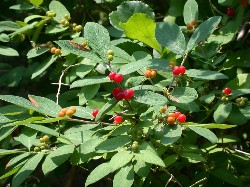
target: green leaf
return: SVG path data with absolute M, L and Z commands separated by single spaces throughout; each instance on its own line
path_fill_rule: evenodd
M 229 115 L 232 109 L 232 103 L 221 103 L 218 107 L 214 113 L 214 115 L 213 116 L 216 123 L 221 123 L 225 121 L 225 120 Z
M 80 125 L 74 126 L 70 128 L 64 132 L 65 135 L 78 132 L 83 131 L 85 131 L 93 129 L 100 126 L 98 125 L 100 124 L 83 124 L 85 125 Z
M 18 121 L 11 123 L 10 123 L 4 126 L 17 126 L 31 123 L 32 122 L 42 120 L 44 119 L 44 117 L 40 117 L 38 116 L 36 117 L 31 117 L 24 120 Z
M 186 25 L 190 23 L 194 20 L 196 20 L 197 22 L 198 18 L 198 5 L 196 1 L 194 0 L 189 0 L 185 3 L 183 12 L 184 20 L 184 21 Z
M 81 131 L 73 133 L 71 133 L 64 136 L 69 140 L 70 140 L 71 144 L 73 143 L 73 144 L 77 146 L 78 145 L 83 143 L 91 139 L 91 137 L 94 133 L 94 131 L 88 130 L 84 130 L 86 131 Z
M 111 82 L 109 78 L 110 77 L 104 76 L 97 76 L 95 77 L 87 77 L 83 79 L 79 80 L 76 81 L 71 84 L 70 88 L 73 88 L 86 86 L 91 85 L 104 83 Z
M 33 129 L 44 133 L 47 134 L 54 136 L 59 137 L 59 133 L 56 131 L 52 129 L 41 125 L 31 124 L 27 124 L 24 126 L 26 126 Z
M 220 22 L 221 21 L 221 17 L 217 16 L 213 16 L 215 17 L 210 18 L 203 22 L 196 28 L 191 37 L 187 45 L 186 53 L 187 52 L 189 51 L 194 47 L 200 42 L 204 42 L 213 32 L 216 28 Z
M 19 187 L 24 180 L 33 172 L 39 163 L 42 159 L 44 155 L 44 152 L 41 152 L 37 154 L 28 160 L 24 165 L 13 178 L 12 181 L 12 187 Z
M 12 127 L 6 126 L 8 127 L 1 127 L 0 130 L 0 141 L 1 141 L 7 137 L 11 134 L 12 134 L 12 132 L 19 126 Z
M 87 108 L 85 107 L 75 106 L 76 110 L 76 113 L 74 115 L 81 118 L 89 119 L 93 119 L 92 113 L 92 109 Z
M 0 149 L 0 156 L 5 155 L 13 154 L 20 153 L 26 152 L 20 149 L 14 149 L 10 150 Z
M 42 4 L 43 2 L 43 0 L 30 0 L 30 3 L 34 5 L 34 6 L 38 6 Z
M 167 167 L 171 165 L 177 161 L 178 157 L 178 155 L 171 155 L 167 156 L 164 160 L 164 162 L 166 166 Z
M 44 72 L 52 63 L 56 61 L 57 57 L 56 55 L 51 55 L 53 56 L 50 56 L 47 58 L 42 62 L 41 63 L 38 67 L 34 72 L 32 75 L 31 79 L 32 77 L 32 79 L 38 76 Z
M 128 19 L 136 13 L 143 13 L 148 15 L 153 21 L 154 17 L 154 13 L 150 7 L 146 4 L 142 2 L 138 1 L 127 1 L 118 6 L 116 11 L 114 11 L 109 14 L 110 22 L 115 28 L 119 30 L 123 30 L 121 26 L 120 27 L 120 23 L 124 23 L 128 21 Z
M 94 84 L 96 85 L 91 85 L 83 87 L 81 89 L 78 96 L 79 96 L 79 105 L 83 105 L 84 104 L 89 100 L 93 99 L 97 93 L 100 87 L 100 84 Z
M 237 74 L 237 76 L 232 80 L 228 82 L 225 86 L 226 87 L 230 87 L 228 88 L 234 89 L 249 88 L 250 86 L 250 74 L 248 73 L 245 73 L 241 74 Z
M 87 22 L 84 28 L 85 35 L 84 35 L 88 44 L 94 52 L 95 52 L 105 61 L 107 61 L 107 51 L 111 49 L 110 39 L 109 34 L 107 29 L 101 25 L 97 23 L 91 22 Z
M 39 56 L 43 54 L 49 50 L 48 48 L 44 48 L 36 49 L 38 48 L 33 48 L 27 53 L 27 57 L 28 59 L 33 58 Z
M 67 51 L 78 56 L 83 57 L 90 59 L 91 59 L 92 62 L 99 62 L 101 61 L 100 57 L 99 57 L 92 51 L 84 51 L 77 48 L 72 45 L 71 45 L 69 40 L 58 40 L 60 41 L 55 41 L 55 43 L 59 45 L 62 49 Z
M 4 123 L 8 123 L 14 121 L 12 120 L 11 120 L 3 115 L 3 113 L 2 115 L 0 111 L 0 124 Z
M 0 36 L 0 41 L 5 42 L 9 42 L 10 40 L 10 39 L 8 35 L 4 33 L 1 33 Z
M 130 152 L 132 151 L 121 151 L 117 153 L 111 158 L 111 159 L 109 163 L 110 169 L 111 167 L 111 172 L 113 172 L 124 166 L 131 161 L 134 155 Z
M 161 51 L 160 45 L 159 44 L 155 37 L 155 33 L 156 25 L 155 21 L 147 15 L 145 14 L 137 13 L 130 17 L 129 20 L 125 23 L 120 23 L 120 25 L 124 30 L 125 35 L 130 38 L 133 39 L 135 39 L 144 43 L 149 46 L 158 51 Z
M 194 88 L 186 87 L 178 87 L 176 88 L 172 91 L 170 96 L 170 100 L 172 100 L 178 103 L 187 103 L 191 102 L 197 98 L 198 96 L 198 95 L 195 89 Z
M 213 93 L 209 93 L 209 94 L 201 96 L 199 99 L 200 101 L 205 103 L 209 104 L 214 100 L 215 96 L 215 94 Z
M 9 7 L 9 9 L 18 10 L 30 10 L 35 8 L 36 7 L 28 3 L 23 3 L 21 4 L 14 5 Z
M 134 172 L 133 165 L 131 164 L 129 164 L 125 166 L 120 169 L 115 175 L 113 181 L 113 187 L 129 187 L 133 185 L 134 179 Z
M 55 169 L 69 159 L 69 158 L 73 152 L 75 147 L 73 146 L 75 145 L 65 145 L 60 147 L 55 150 L 52 151 L 46 158 L 42 165 L 42 169 L 45 176 L 46 175 Z
M 89 185 L 94 183 L 98 181 L 109 174 L 111 171 L 111 169 L 109 163 L 103 163 L 101 164 L 94 169 L 89 175 L 86 180 L 85 187 L 89 186 Z
M 99 111 L 95 119 L 95 121 L 98 121 L 102 116 L 108 112 L 113 108 L 115 107 L 115 105 L 119 102 L 114 98 L 110 100 L 99 110 Z
M 30 24 L 28 24 L 18 29 L 14 32 L 10 34 L 9 35 L 9 36 L 13 36 L 17 34 L 24 33 L 29 30 L 34 28 L 37 23 L 38 22 L 34 22 Z
M 45 32 L 45 34 L 54 34 L 62 32 L 65 32 L 68 28 L 68 26 L 66 26 L 59 24 L 53 24 L 48 27 L 46 27 Z
M 24 19 L 25 24 L 26 23 L 27 23 L 32 20 L 39 18 L 43 18 L 45 16 L 39 15 L 31 15 L 27 17 Z
M 115 138 L 108 139 L 99 144 L 96 148 L 98 151 L 99 152 L 103 152 L 101 151 L 107 152 L 111 152 L 121 148 L 127 144 L 131 142 L 131 140 L 132 140 L 130 136 L 124 135 L 120 135 L 122 136 L 113 137 Z
M 191 122 L 187 122 L 182 126 L 186 127 L 193 126 L 205 128 L 210 129 L 215 129 L 213 128 L 220 129 L 226 129 L 236 127 L 236 125 L 220 124 L 213 123 L 205 124 L 200 124 Z
M 149 173 L 152 165 L 143 161 L 144 160 L 136 160 L 136 163 L 134 165 L 134 169 L 135 173 L 141 177 L 147 177 L 147 176 Z
M 193 153 L 184 153 L 186 152 L 182 153 L 179 155 L 186 158 L 190 161 L 188 162 L 195 163 L 202 162 L 206 162 L 206 159 L 203 157 L 197 154 Z
M 79 153 L 82 154 L 86 154 L 94 152 L 96 147 L 102 142 L 104 141 L 101 139 L 95 138 L 97 139 L 90 139 L 81 144 L 79 148 Z
M 234 104 L 232 105 L 232 109 L 226 120 L 228 121 L 226 122 L 236 125 L 243 125 L 247 123 L 248 119 L 239 109 L 239 106 L 238 106 Z
M 35 139 L 36 139 L 37 131 L 35 131 L 32 129 L 27 128 L 25 129 L 24 129 L 20 135 L 18 136 L 20 137 L 16 137 L 15 140 L 20 142 L 21 143 L 26 147 L 27 147 L 29 151 L 33 144 Z
M 16 173 L 21 167 L 21 164 L 20 166 L 16 167 L 13 169 L 9 171 L 0 177 L 0 181 L 1 180 L 10 176 Z
M 119 71 L 120 74 L 125 75 L 129 74 L 133 72 L 135 72 L 143 68 L 144 70 L 146 66 L 147 67 L 153 62 L 144 59 L 142 60 L 140 60 L 126 64 L 121 66 L 121 67 Z
M 1 21 L 0 24 L 0 32 L 7 31 L 15 31 L 19 29 L 20 29 L 20 25 L 14 22 L 10 21 Z
M 165 165 L 161 158 L 156 154 L 151 151 L 147 150 L 140 150 L 139 153 L 135 153 L 135 160 L 142 160 L 148 163 L 154 164 L 157 165 L 164 167 L 165 167 Z
M 208 129 L 200 127 L 194 126 L 188 126 L 189 130 L 190 129 L 201 136 L 202 136 L 210 141 L 210 142 L 215 144 L 218 140 L 218 139 L 214 133 Z
M 96 64 L 92 63 L 90 64 L 79 64 L 81 65 L 77 66 L 76 71 L 76 75 L 80 77 L 81 78 L 85 77 L 90 71 L 94 69 Z
M 163 106 L 167 104 L 168 103 L 168 99 L 162 95 L 149 91 L 145 91 L 141 90 L 143 91 L 135 91 L 134 97 L 134 101 L 138 102 L 139 103 L 147 104 L 151 106 Z
M 164 125 L 164 134 L 161 138 L 160 141 L 163 145 L 167 145 L 171 144 L 175 142 L 181 137 L 182 133 L 182 129 L 180 125 L 177 125 L 173 127 L 170 127 L 166 125 L 165 127 Z
M 242 186 L 242 184 L 240 183 L 242 183 L 240 179 L 235 176 L 232 172 L 226 169 L 220 168 L 216 168 L 218 169 L 211 170 L 211 174 L 220 179 L 226 182 L 235 186 Z
M 186 47 L 186 43 L 185 38 L 179 26 L 173 23 L 165 22 L 158 22 L 156 28 L 156 38 L 161 45 L 168 48 L 171 51 L 177 54 L 182 55 L 185 53 Z
M 56 16 L 52 18 L 56 21 L 60 23 L 61 20 L 65 20 L 64 15 L 67 14 L 70 16 L 70 14 L 68 10 L 67 10 L 63 4 L 58 1 L 53 0 L 49 5 L 49 10 L 55 12 L 56 14 Z
M 23 98 L 18 96 L 8 95 L 0 95 L 0 99 L 10 103 L 14 104 L 18 106 L 24 107 L 24 108 L 36 110 L 35 106 L 33 106 L 31 102 L 26 99 Z
M 0 45 L 0 55 L 7 56 L 19 56 L 18 52 L 15 50 L 9 47 Z
M 58 112 L 61 111 L 62 108 L 57 104 L 53 101 L 44 97 L 37 96 L 33 95 L 28 95 L 28 96 L 31 101 L 36 107 L 36 111 L 38 111 L 43 114 L 54 117 L 58 117 Z
M 30 152 L 26 152 L 24 153 L 19 155 L 11 159 L 8 165 L 8 167 L 13 166 L 16 164 L 19 164 L 24 158 L 28 159 L 26 157 L 30 156 L 32 154 Z
M 246 106 L 243 108 L 239 108 L 240 112 L 247 118 L 250 119 L 250 106 Z
M 186 75 L 190 77 L 193 77 L 198 79 L 209 80 L 228 79 L 229 78 L 225 75 L 221 73 L 214 71 L 209 70 L 197 69 L 190 69 L 186 71 Z

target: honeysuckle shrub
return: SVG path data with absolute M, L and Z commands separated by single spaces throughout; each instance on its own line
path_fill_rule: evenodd
M 149 5 L 140 1 L 88 2 L 84 4 L 68 5 L 68 2 L 34 0 L 22 1 L 10 6 L 10 10 L 20 14 L 23 19 L 12 16 L 0 22 L 1 87 L 0 130 L 1 185 L 22 186 L 50 184 L 55 185 L 58 176 L 68 177 L 66 184 L 61 178 L 61 184 L 93 186 L 97 185 L 120 186 L 248 186 L 250 181 L 249 142 L 249 128 L 250 106 L 248 100 L 250 91 L 249 70 L 249 6 L 247 1 L 220 0 L 216 1 L 186 0 L 165 2 L 164 7 L 150 1 Z M 81 12 L 84 9 L 92 20 L 76 23 L 77 17 L 74 11 Z M 81 182 L 74 182 L 77 171 L 82 174 Z M 91 5 L 101 8 L 100 12 L 91 9 Z

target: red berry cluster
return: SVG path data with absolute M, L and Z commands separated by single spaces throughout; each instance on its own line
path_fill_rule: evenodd
M 178 111 L 174 113 L 168 113 L 167 118 L 167 123 L 170 124 L 175 124 L 176 120 L 176 118 L 179 123 L 184 123 L 186 120 L 186 116 L 180 112 Z
M 185 74 L 186 70 L 187 69 L 183 66 L 174 66 L 172 69 L 172 73 L 175 75 Z
M 117 124 L 121 123 L 123 119 L 122 116 L 115 116 L 114 119 L 114 123 Z
M 109 75 L 110 80 L 111 80 L 117 83 L 121 83 L 123 79 L 123 75 L 122 74 L 118 74 L 115 72 L 111 72 Z
M 227 87 L 223 89 L 222 92 L 222 93 L 227 95 L 231 94 L 232 90 L 229 88 Z
M 92 115 L 95 119 L 97 115 L 98 115 L 99 111 L 98 109 L 94 109 L 92 112 Z
M 248 0 L 242 0 L 240 3 L 240 5 L 244 6 L 248 6 L 249 2 L 248 4 Z
M 227 7 L 226 11 L 228 16 L 230 17 L 234 17 L 235 15 L 235 13 L 233 9 L 231 8 L 233 7 Z
M 128 100 L 132 98 L 134 94 L 134 90 L 132 89 L 127 89 L 123 91 L 121 88 L 114 88 L 112 92 L 113 95 L 116 99 L 117 100 L 119 101 L 123 99 Z

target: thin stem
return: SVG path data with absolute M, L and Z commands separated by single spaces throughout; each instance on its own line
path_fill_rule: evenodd
M 184 56 L 183 61 L 182 59 L 181 66 L 182 66 L 186 60 L 188 55 L 188 51 Z
M 170 176 L 170 179 L 172 177 L 171 181 L 173 181 L 177 183 L 178 185 L 178 186 L 182 187 L 182 184 L 175 178 L 173 174 L 172 174 L 167 170 L 164 168 L 161 169 Z
M 236 152 L 241 153 L 245 155 L 250 156 L 250 153 L 249 153 L 236 149 L 233 150 L 236 151 Z
M 189 186 L 189 187 L 193 187 L 198 184 L 208 179 L 206 177 L 202 179 Z
M 173 175 L 171 175 L 165 186 L 166 187 L 167 187 L 170 182 L 172 181 L 173 177 Z
M 78 122 L 90 124 L 97 124 L 106 125 L 115 126 L 115 124 L 108 123 L 104 122 L 95 122 L 87 120 L 78 119 L 74 119 L 70 118 L 65 120 L 69 121 Z

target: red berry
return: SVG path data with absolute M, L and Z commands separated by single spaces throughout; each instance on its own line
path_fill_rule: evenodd
M 121 88 L 115 88 L 115 90 L 114 88 L 112 92 L 113 96 L 117 99 L 116 100 L 120 101 L 120 100 L 124 99 L 124 94 Z
M 180 123 L 184 123 L 186 120 L 186 116 L 184 114 L 180 114 L 177 118 Z
M 187 69 L 183 66 L 179 66 L 179 70 L 180 74 L 185 74 L 186 70 Z
M 232 7 L 228 7 L 226 10 L 228 16 L 230 17 L 234 17 L 235 16 L 234 9 L 233 11 Z
M 115 117 L 114 118 L 114 123 L 116 124 L 121 123 L 123 119 L 122 116 L 117 116 Z
M 177 118 L 178 118 L 178 117 L 181 113 L 178 111 L 174 113 L 174 117 Z
M 240 3 L 240 5 L 247 6 L 248 4 L 248 0 L 242 0 Z
M 124 91 L 124 99 L 127 100 L 128 100 L 132 98 L 134 94 L 134 90 L 132 89 L 128 89 Z
M 231 94 L 232 90 L 231 89 L 227 87 L 228 88 L 224 88 L 222 92 L 222 93 L 227 95 Z
M 92 116 L 95 118 L 97 115 L 99 111 L 98 109 L 94 109 L 92 112 Z
M 110 80 L 114 80 L 116 73 L 117 72 L 110 72 L 109 76 Z
M 117 83 L 123 82 L 122 81 L 123 79 L 123 75 L 121 74 L 117 74 L 115 75 L 113 80 Z
M 179 75 L 180 73 L 180 71 L 179 66 L 176 66 L 172 68 L 172 71 L 174 75 Z

